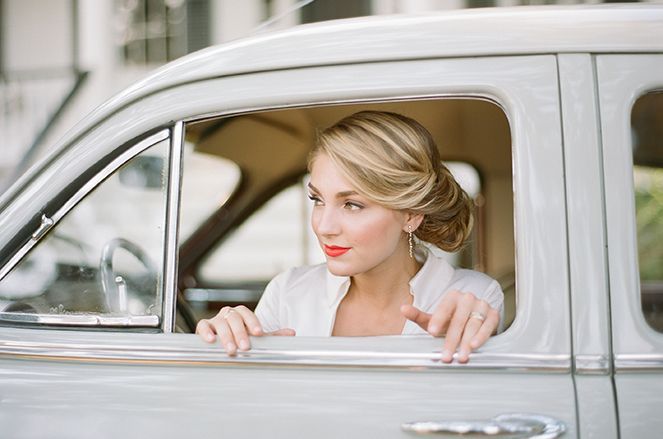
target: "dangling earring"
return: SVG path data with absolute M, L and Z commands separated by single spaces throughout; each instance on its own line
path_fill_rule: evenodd
M 409 224 L 408 226 L 408 238 L 409 250 L 409 254 L 410 258 L 414 258 L 413 250 L 414 246 L 414 242 L 413 237 L 412 228 Z

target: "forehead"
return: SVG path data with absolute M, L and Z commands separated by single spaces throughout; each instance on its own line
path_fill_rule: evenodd
M 327 154 L 321 153 L 316 156 L 312 162 L 311 167 L 311 184 L 317 189 L 321 191 L 346 191 L 351 190 L 356 191 L 356 189 L 345 176 L 340 169 Z

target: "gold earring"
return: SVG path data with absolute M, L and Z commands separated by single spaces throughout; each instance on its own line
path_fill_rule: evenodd
M 414 258 L 413 252 L 414 244 L 413 237 L 412 228 L 409 224 L 408 227 L 408 238 L 409 250 L 409 254 L 410 258 Z

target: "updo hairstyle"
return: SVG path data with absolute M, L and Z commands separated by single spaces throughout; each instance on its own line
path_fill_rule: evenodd
M 445 251 L 452 252 L 461 249 L 471 230 L 473 202 L 456 181 L 450 172 L 441 162 L 438 150 L 430 133 L 417 121 L 396 113 L 376 111 L 362 111 L 346 117 L 318 134 L 316 144 L 309 158 L 309 168 L 319 154 L 325 153 L 339 169 L 344 176 L 360 193 L 381 206 L 395 210 L 401 210 L 424 215 L 423 221 L 414 233 L 421 240 L 435 245 Z

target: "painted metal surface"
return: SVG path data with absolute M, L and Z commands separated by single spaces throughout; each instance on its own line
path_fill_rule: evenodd
M 658 437 L 663 429 L 663 420 L 660 415 L 660 408 L 663 402 L 663 333 L 655 332 L 645 321 L 641 306 L 635 219 L 632 148 L 631 144 L 630 117 L 633 105 L 637 98 L 648 91 L 663 89 L 663 54 L 646 56 L 640 55 L 597 55 L 596 62 L 599 89 L 604 168 L 606 219 L 607 228 L 613 348 L 615 356 L 615 388 L 620 418 L 620 432 L 623 437 Z
M 599 122 L 593 58 L 588 54 L 565 54 L 558 56 L 563 126 L 566 188 L 568 216 L 570 284 L 571 289 L 572 323 L 574 329 L 573 344 L 576 370 L 580 373 L 609 373 L 611 350 L 607 262 L 603 205 L 602 200 L 602 165 L 600 157 Z
M 392 370 L 319 368 L 312 370 L 299 367 L 261 368 L 232 366 L 204 367 L 138 366 L 134 365 L 0 360 L 0 385 L 5 403 L 0 413 L 0 424 L 17 439 L 43 438 L 45 429 L 51 438 L 114 438 L 249 437 L 328 438 L 351 437 L 412 438 L 411 434 L 401 431 L 401 424 L 421 420 L 458 421 L 466 419 L 489 420 L 502 413 L 533 412 L 532 401 L 546 400 L 547 415 L 562 421 L 569 430 L 568 438 L 575 436 L 575 420 L 568 410 L 568 401 L 558 396 L 573 393 L 570 376 L 554 374 L 503 374 L 498 381 L 492 373 L 439 373 L 423 370 Z

